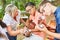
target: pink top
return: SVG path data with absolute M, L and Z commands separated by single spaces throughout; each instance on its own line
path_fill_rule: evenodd
M 30 16 L 30 20 L 32 20 L 36 25 L 37 27 L 38 25 L 38 23 L 40 19 L 38 18 L 42 17 L 42 13 L 41 15 L 40 13 L 36 11 L 35 16 L 31 15 Z M 40 32 L 32 32 L 35 34 L 44 38 L 45 34 L 46 33 Z M 45 20 L 44 18 L 44 22 L 47 22 Z

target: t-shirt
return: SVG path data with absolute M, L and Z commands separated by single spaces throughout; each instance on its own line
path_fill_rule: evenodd
M 15 21 L 8 13 L 6 14 L 5 14 L 3 18 L 3 22 L 8 26 L 9 25 L 11 25 L 12 30 L 16 31 L 15 30 L 18 28 L 16 27 L 19 23 L 20 25 L 20 14 L 18 12 L 18 16 L 17 16 Z M 6 27 L 4 30 L 7 32 Z M 17 20 L 17 21 L 16 22 L 16 20 Z
M 57 8 L 54 14 L 56 19 L 56 33 L 60 33 L 60 7 L 57 7 Z M 54 39 L 56 40 L 60 40 L 60 39 Z

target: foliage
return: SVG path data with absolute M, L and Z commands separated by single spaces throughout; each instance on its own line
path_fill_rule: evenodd
M 4 10 L 7 4 L 13 3 L 12 4 L 15 4 L 18 7 L 19 10 L 24 11 L 25 9 L 24 7 L 27 2 L 32 2 L 36 4 L 37 7 L 39 3 L 41 2 L 41 0 L 0 0 L 0 5 L 1 7 L 0 7 L 1 9 L 0 9 L 0 18 L 2 18 L 4 14 Z M 2 7 L 2 8 L 1 8 Z
M 11 3 L 16 5 L 17 6 L 19 10 L 24 11 L 26 9 L 24 7 L 27 2 L 32 2 L 36 4 L 36 7 L 38 7 L 39 3 L 40 5 L 41 0 L 0 0 L 0 18 L 2 18 L 4 14 L 4 10 L 6 6 L 6 5 Z M 60 6 L 59 2 L 60 4 L 60 0 L 56 0 L 53 2 L 51 2 L 57 6 Z

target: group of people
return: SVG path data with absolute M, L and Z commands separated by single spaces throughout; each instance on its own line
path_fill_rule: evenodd
M 16 40 L 18 34 L 24 34 L 24 36 L 26 36 L 23 40 L 45 40 L 46 34 L 50 35 L 54 37 L 54 40 L 60 40 L 60 25 L 59 27 L 60 23 L 60 19 L 59 21 L 60 17 L 60 13 L 59 15 L 60 11 L 60 7 L 56 7 L 50 3 L 51 2 L 44 0 L 46 1 L 44 1 L 40 4 L 38 9 L 36 9 L 36 5 L 32 2 L 28 2 L 25 6 L 26 12 L 28 12 L 30 15 L 28 19 L 27 18 L 26 22 L 22 19 L 20 19 L 20 13 L 21 13 L 16 6 L 12 4 L 8 4 L 5 9 L 5 14 L 2 21 L 1 19 L 0 21 L 0 39 L 3 40 Z M 52 28 L 52 29 L 56 29 L 55 32 L 55 33 L 49 31 L 47 27 L 50 27 L 49 25 L 46 24 L 46 16 L 48 16 L 52 15 L 53 13 L 55 15 L 56 23 L 56 28 L 51 27 Z M 23 29 L 17 29 L 17 25 L 21 23 L 20 22 L 24 23 L 24 25 L 25 25 Z M 39 25 L 40 25 L 40 26 L 39 27 Z M 27 33 L 27 31 L 28 31 L 28 32 Z M 27 36 L 27 35 L 28 35 L 29 36 Z

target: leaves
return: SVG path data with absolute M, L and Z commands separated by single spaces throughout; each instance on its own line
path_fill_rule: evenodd
M 27 2 L 31 2 L 35 3 L 37 8 L 38 8 L 38 7 L 42 0 L 0 0 L 0 6 L 2 6 L 2 9 L 0 9 L 0 18 L 3 16 L 6 5 L 11 4 L 9 3 L 15 4 L 18 8 L 19 10 L 24 11 L 25 9 L 25 7 L 24 7 Z M 54 0 L 56 1 L 53 2 L 51 3 L 57 6 L 60 6 L 60 0 Z

